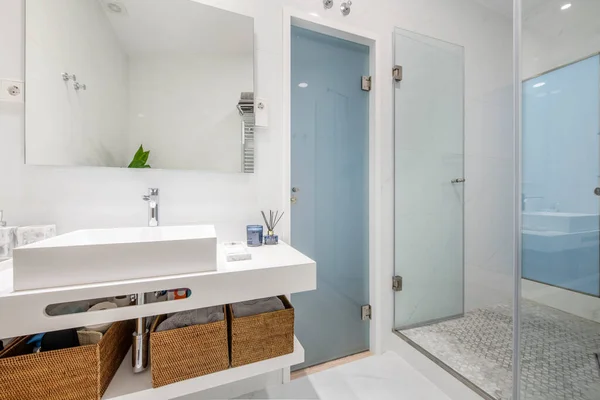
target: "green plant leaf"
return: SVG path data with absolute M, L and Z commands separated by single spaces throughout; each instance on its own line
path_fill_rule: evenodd
M 139 149 L 136 152 L 134 156 L 134 159 L 139 159 L 144 152 L 143 145 L 140 145 Z
M 146 165 L 147 162 L 149 157 L 150 151 L 144 151 L 143 146 L 144 145 L 140 145 L 139 149 L 136 152 L 133 158 L 128 167 L 129 168 L 152 168 L 148 165 Z

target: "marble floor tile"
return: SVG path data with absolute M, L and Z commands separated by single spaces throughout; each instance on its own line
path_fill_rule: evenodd
M 530 301 L 522 301 L 522 324 L 521 379 L 523 400 L 600 400 L 600 369 L 594 353 L 600 352 L 600 324 Z M 512 388 L 512 307 L 508 305 L 499 305 L 472 311 L 461 318 L 412 329 L 399 331 L 405 336 L 497 400 L 507 400 L 511 398 Z
M 390 352 L 380 356 L 372 356 L 297 379 L 285 385 L 280 385 L 240 397 L 239 399 L 300 400 L 451 400 L 443 392 L 395 353 Z

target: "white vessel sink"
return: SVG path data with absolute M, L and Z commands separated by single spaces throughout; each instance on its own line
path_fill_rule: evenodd
M 557 212 L 523 212 L 523 229 L 534 231 L 549 231 L 567 233 L 576 233 L 594 231 L 599 230 L 600 220 L 600 216 L 596 214 L 566 213 Z
M 142 228 L 123 228 L 76 231 L 15 249 L 13 253 L 14 277 L 14 290 L 26 290 L 125 280 L 210 271 L 215 271 L 217 267 L 217 240 L 214 225 L 198 225 L 196 226 L 177 226 Z

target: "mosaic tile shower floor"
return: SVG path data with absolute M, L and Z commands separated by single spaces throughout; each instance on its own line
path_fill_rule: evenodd
M 600 352 L 600 324 L 530 301 L 522 301 L 522 400 L 600 400 L 600 370 L 594 353 Z M 462 318 L 406 330 L 400 332 L 494 398 L 501 400 L 512 399 L 512 308 L 508 304 L 470 311 Z

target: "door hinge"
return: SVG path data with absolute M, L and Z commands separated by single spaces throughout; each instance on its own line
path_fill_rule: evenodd
M 403 67 L 399 65 L 395 65 L 393 68 L 392 73 L 393 77 L 396 82 L 399 82 L 403 80 Z
M 364 91 L 371 91 L 372 87 L 372 77 L 370 76 L 362 76 L 361 83 L 361 89 Z
M 363 305 L 361 308 L 361 318 L 363 321 L 367 320 L 371 320 L 372 312 L 372 310 L 371 305 Z
M 394 276 L 393 279 L 392 289 L 396 292 L 402 291 L 403 287 L 403 278 L 400 276 Z

